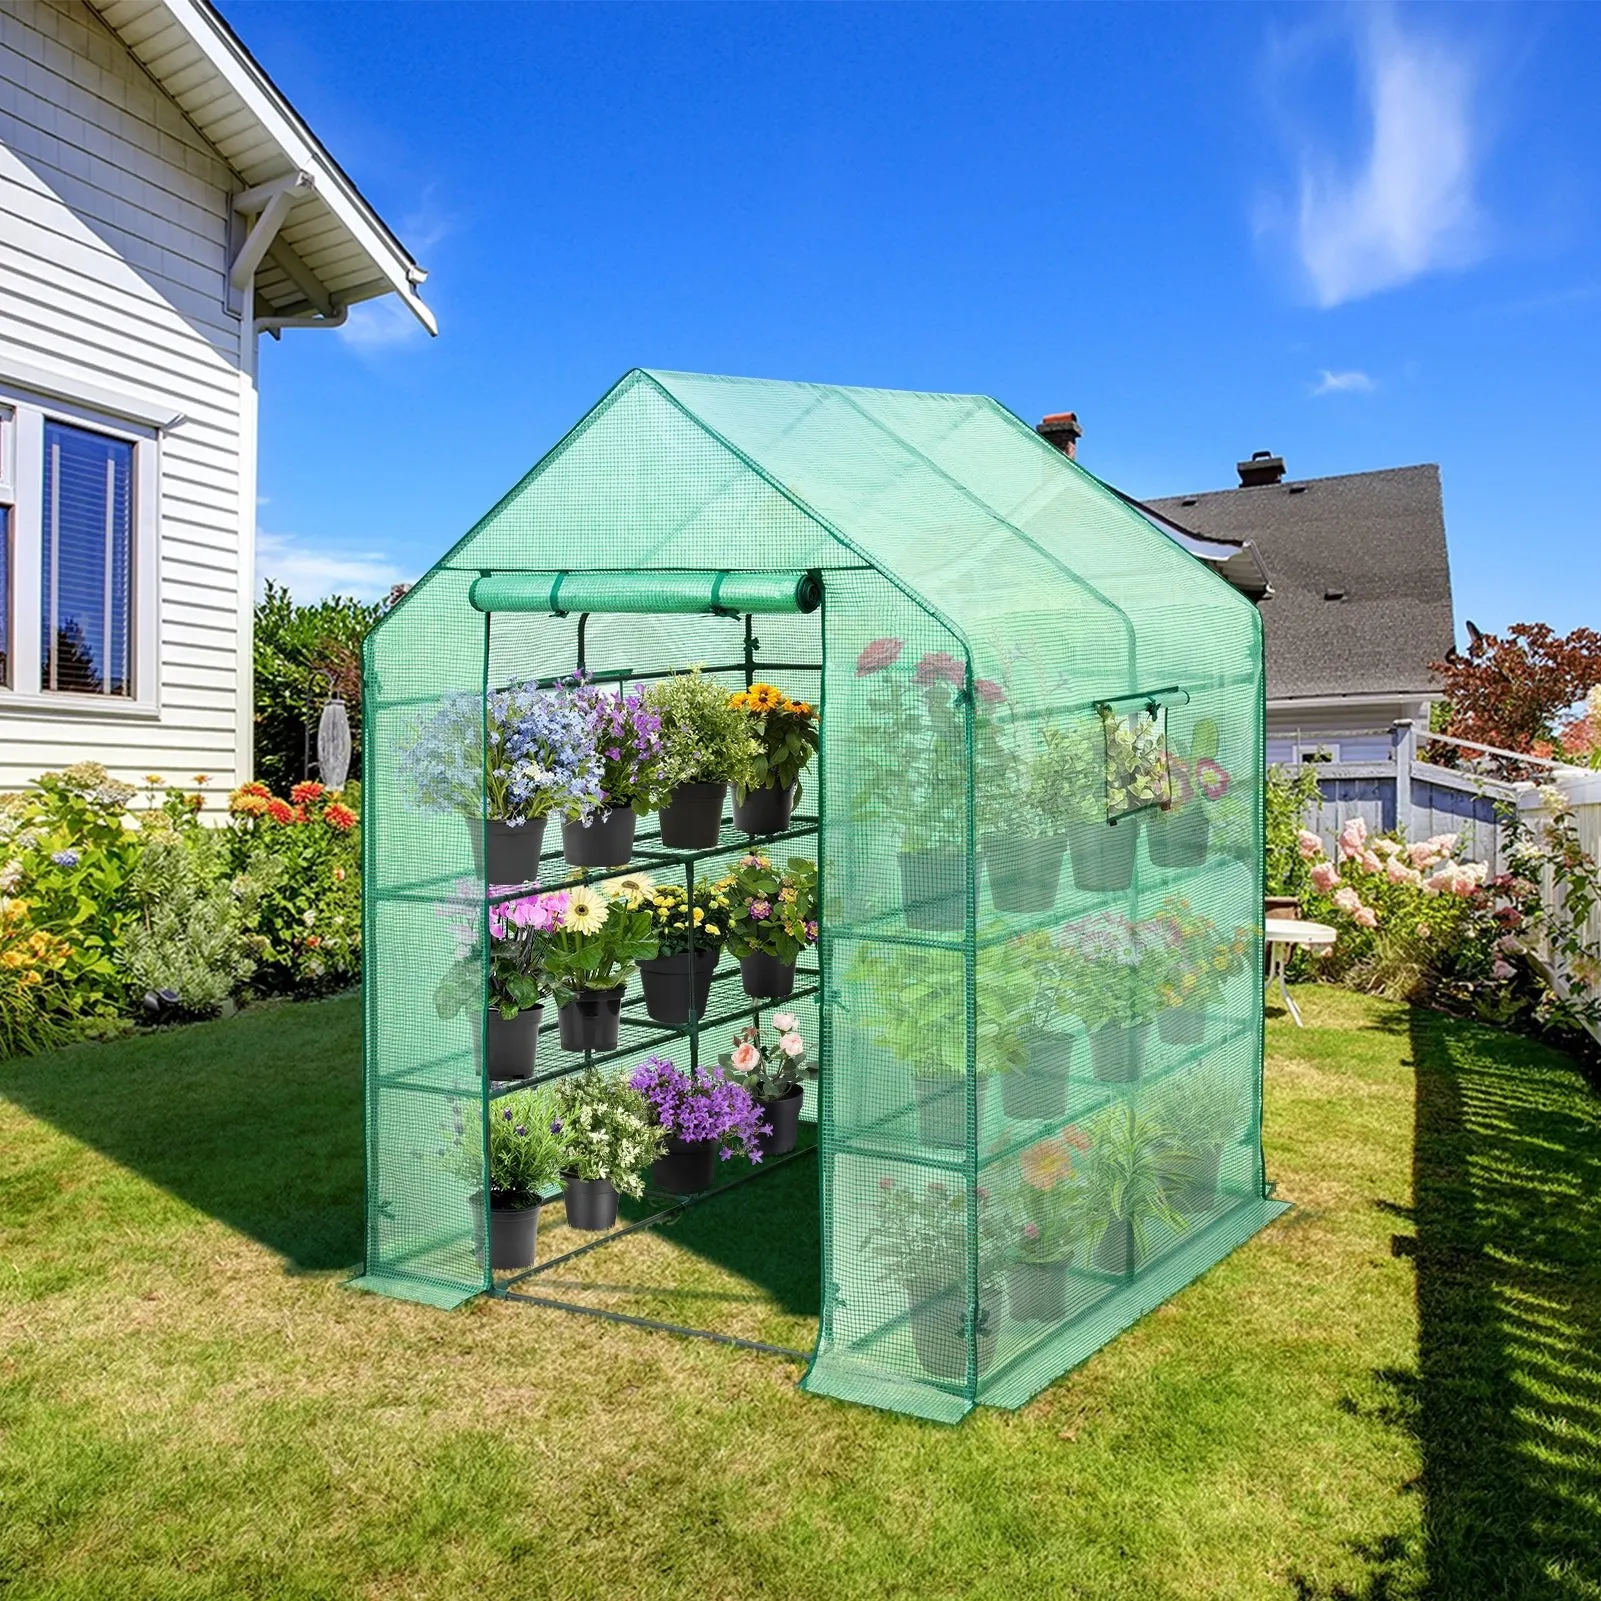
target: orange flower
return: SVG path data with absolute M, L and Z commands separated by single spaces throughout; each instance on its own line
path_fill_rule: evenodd
M 802 717 L 809 718 L 813 715 L 813 710 L 809 704 L 803 701 L 794 701 L 789 703 L 787 709 Z
M 1044 1191 L 1052 1190 L 1071 1174 L 1071 1158 L 1065 1141 L 1059 1137 L 1051 1137 L 1038 1142 L 1021 1153 L 1020 1165 L 1025 1181 L 1035 1188 Z
M 309 948 L 317 948 L 320 944 L 320 937 L 314 934 L 305 936 L 305 945 Z
M 748 697 L 749 708 L 760 713 L 780 708 L 785 702 L 786 698 L 780 690 L 770 684 L 758 683 L 751 686 Z
M 269 796 L 255 793 L 248 793 L 242 788 L 231 797 L 229 805 L 230 812 L 242 816 L 259 816 L 265 813 L 272 802 Z
M 356 813 L 339 802 L 330 802 L 325 809 L 323 815 L 327 823 L 339 832 L 349 831 L 358 821 Z
M 308 780 L 297 784 L 290 790 L 290 800 L 298 806 L 303 806 L 320 798 L 325 792 L 325 787 L 320 782 Z
M 750 695 L 745 691 L 731 693 L 729 697 L 729 706 L 739 709 L 749 709 L 751 701 Z
M 272 822 L 282 825 L 289 825 L 299 820 L 296 810 L 281 798 L 273 797 L 267 801 L 265 808 L 266 815 Z
M 194 775 L 193 781 L 196 785 L 203 788 L 209 783 L 209 775 L 203 774 Z

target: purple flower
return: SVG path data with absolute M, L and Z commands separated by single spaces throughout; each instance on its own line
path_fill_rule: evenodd
M 53 853 L 51 859 L 54 864 L 64 868 L 74 868 L 79 864 L 80 854 L 77 850 L 69 848 Z
M 808 942 L 813 944 L 817 941 L 819 934 L 819 925 L 816 919 L 812 919 L 805 922 L 805 929 Z
M 613 761 L 617 761 L 621 760 L 621 749 L 618 747 L 609 747 L 605 753 L 608 758 Z
M 750 903 L 749 914 L 752 919 L 760 921 L 766 920 L 770 917 L 772 908 L 770 902 L 764 899 L 760 899 Z
M 520 1138 L 526 1138 L 528 1131 L 526 1126 L 518 1124 L 514 1130 L 514 1134 Z
M 631 1076 L 630 1085 L 647 1097 L 659 1125 L 686 1142 L 715 1142 L 723 1161 L 741 1153 L 754 1163 L 761 1161 L 760 1137 L 772 1130 L 761 1119 L 759 1104 L 745 1087 L 727 1080 L 721 1068 L 701 1069 L 692 1076 L 664 1058 L 651 1057 Z
M 554 1135 L 559 1135 L 562 1131 L 563 1127 L 563 1123 L 561 1119 L 553 1119 L 550 1124 L 550 1132 Z
M 503 1113 L 503 1119 L 507 1121 L 512 1121 L 514 1115 L 511 1109 L 507 1108 Z

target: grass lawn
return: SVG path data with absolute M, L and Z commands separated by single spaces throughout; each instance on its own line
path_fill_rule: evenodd
M 1310 1028 L 1269 1024 L 1268 1169 L 1296 1209 L 1019 1413 L 980 1412 L 954 1430 L 802 1396 L 785 1360 L 499 1302 L 444 1313 L 340 1289 L 358 1256 L 361 1173 L 357 1005 L 349 1000 L 297 1006 L 0 1068 L 0 1594 L 21 1598 L 641 1598 L 1228 1598 L 1601 1598 L 1601 1105 L 1565 1059 L 1524 1040 L 1325 988 L 1301 992 Z M 815 1175 L 808 1160 L 721 1199 L 679 1229 L 596 1253 L 619 1284 L 668 1286 L 641 1303 L 792 1345 L 815 1310 Z

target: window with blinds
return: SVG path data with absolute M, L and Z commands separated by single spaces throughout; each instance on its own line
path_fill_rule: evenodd
M 133 535 L 133 446 L 130 442 L 49 420 L 44 427 L 44 497 L 42 527 L 40 671 L 42 690 L 126 697 L 131 695 L 131 634 Z

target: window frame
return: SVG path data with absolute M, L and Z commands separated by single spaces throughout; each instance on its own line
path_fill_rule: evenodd
M 0 496 L 9 496 L 11 535 L 10 682 L 0 684 L 0 713 L 152 719 L 160 715 L 160 625 L 159 604 L 161 427 L 5 381 L 0 373 L 0 407 L 11 411 L 10 440 L 0 439 L 0 457 L 10 445 L 10 482 L 2 481 L 7 464 L 0 462 Z M 131 493 L 132 537 L 129 604 L 131 695 L 121 696 L 48 689 L 42 682 L 41 641 L 44 537 L 45 423 L 61 423 L 132 444 L 133 450 Z

